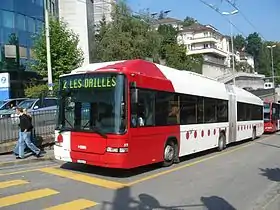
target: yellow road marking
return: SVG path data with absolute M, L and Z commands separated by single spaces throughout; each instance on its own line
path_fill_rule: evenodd
M 21 170 L 13 172 L 8 173 L 4 173 L 0 174 L 0 176 L 6 176 L 18 174 L 31 172 L 38 171 L 38 169 L 30 169 L 26 170 Z
M 86 175 L 78 174 L 72 172 L 68 172 L 64 170 L 56 169 L 56 166 L 52 167 L 53 168 L 47 167 L 42 168 L 38 169 L 35 169 L 25 170 L 8 173 L 0 174 L 0 176 L 5 176 L 24 173 L 30 172 L 37 171 L 45 172 L 63 177 L 69 178 L 77 181 L 81 181 L 87 183 L 100 186 L 102 187 L 106 187 L 112 189 L 116 189 L 127 186 L 131 186 L 135 184 L 149 180 L 169 173 L 185 168 L 192 166 L 223 155 L 229 154 L 247 147 L 253 145 L 257 142 L 260 142 L 267 139 L 274 137 L 276 135 L 270 135 L 242 146 L 238 146 L 237 148 L 222 152 L 216 155 L 211 156 L 206 158 L 199 159 L 199 160 L 176 167 L 168 170 L 150 175 L 128 183 L 123 183 L 106 180 L 87 176 Z M 68 176 L 71 174 L 71 177 Z M 84 180 L 82 179 L 85 178 Z
M 0 208 L 25 202 L 49 196 L 54 195 L 59 193 L 60 192 L 47 188 L 44 189 L 36 190 L 18 194 L 10 196 L 0 198 Z
M 117 182 L 107 180 L 94 177 L 81 174 L 68 171 L 62 169 L 52 168 L 44 168 L 39 170 L 40 171 L 51 174 L 71 179 L 77 181 L 84 182 L 88 184 L 95 185 L 106 188 L 113 189 L 117 189 L 121 188 L 125 186 L 125 184 Z
M 24 170 L 20 170 L 12 172 L 6 173 L 4 173 L 0 174 L 0 176 L 6 176 L 18 174 L 32 172 L 37 171 L 43 168 L 56 167 L 60 167 L 58 166 L 50 165 L 46 165 L 42 167 L 40 167 Z
M 13 186 L 26 184 L 30 182 L 23 180 L 12 180 L 8 181 L 0 182 L 0 189 L 1 189 Z
M 196 161 L 179 166 L 178 167 L 167 170 L 157 173 L 139 179 L 128 183 L 127 182 L 126 186 L 131 186 L 151 179 L 156 178 L 160 176 L 168 174 L 182 169 L 185 168 L 201 163 L 218 157 L 228 154 L 232 153 L 250 146 L 256 143 L 257 142 L 273 137 L 274 136 L 269 136 L 256 141 L 254 141 L 252 142 L 242 146 L 240 146 L 237 148 L 222 152 L 218 154 L 208 157 L 200 159 Z
M 46 210 L 67 210 L 71 209 L 76 210 L 81 210 L 92 207 L 97 205 L 98 203 L 89 200 L 83 199 L 80 199 L 76 200 L 62 204 L 45 209 Z

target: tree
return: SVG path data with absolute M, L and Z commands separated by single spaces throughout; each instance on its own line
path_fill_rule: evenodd
M 260 53 L 262 46 L 262 42 L 261 38 L 258 33 L 254 32 L 254 33 L 248 35 L 247 39 L 245 40 L 247 41 L 246 52 L 250 54 L 254 57 L 255 67 L 257 70 L 259 66 L 259 59 Z
M 154 29 L 152 19 L 147 15 L 140 15 L 136 16 L 132 15 L 128 7 L 120 1 L 115 7 L 112 14 L 112 22 L 101 25 L 100 32 L 95 38 L 95 47 L 94 60 L 97 62 L 102 62 L 115 60 L 138 59 L 148 59 L 158 63 L 163 60 L 168 66 L 184 70 L 189 70 L 201 72 L 202 62 L 202 56 L 187 56 L 186 51 L 186 47 L 177 43 L 177 39 L 178 31 L 171 26 L 167 25 L 160 25 L 157 31 Z
M 234 48 L 238 51 L 240 52 L 241 51 L 246 48 L 246 40 L 242 35 L 238 35 L 236 36 L 235 36 L 233 41 L 234 45 Z
M 186 17 L 183 22 L 183 26 L 186 27 L 193 25 L 195 23 L 197 23 L 197 20 L 191 17 L 187 16 Z
M 166 64 L 167 66 L 181 70 L 194 71 L 192 72 L 202 73 L 202 57 L 201 55 L 195 56 L 187 56 L 186 53 L 187 51 L 185 46 L 184 45 L 174 44 L 170 44 L 166 46 Z
M 83 59 L 83 54 L 82 49 L 78 48 L 79 38 L 72 30 L 68 29 L 67 24 L 62 21 L 58 20 L 54 18 L 50 18 L 49 24 L 50 28 L 50 43 L 51 59 L 53 78 L 54 82 L 57 82 L 60 75 L 63 74 L 68 73 L 72 70 L 82 65 Z M 41 76 L 47 77 L 47 60 L 46 45 L 45 30 L 42 30 L 35 38 L 34 47 L 34 51 L 36 59 L 36 63 L 30 63 L 31 69 L 38 72 Z
M 141 16 L 136 17 L 132 15 L 128 7 L 123 2 L 119 2 L 114 8 L 112 14 L 112 22 L 105 24 L 101 25 L 100 30 L 100 34 L 96 37 L 95 41 L 96 43 L 95 47 L 94 60 L 100 62 L 116 60 L 131 59 L 139 58 L 144 59 L 148 57 L 152 57 L 154 61 L 159 58 L 158 53 L 160 48 L 161 38 L 160 36 L 151 26 L 149 18 L 144 16 L 140 17 Z
M 161 36 L 162 37 L 162 41 L 160 49 L 160 55 L 162 59 L 166 59 L 166 50 L 167 46 L 174 45 L 178 44 L 177 43 L 177 38 L 178 32 L 175 28 L 170 25 L 160 25 L 158 28 L 158 32 Z M 178 47 L 177 49 L 179 49 Z
M 164 19 L 165 18 L 165 14 L 164 11 L 160 11 L 159 15 L 158 16 L 158 20 Z

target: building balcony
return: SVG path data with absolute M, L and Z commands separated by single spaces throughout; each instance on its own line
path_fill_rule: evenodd
M 191 43 L 199 43 L 212 42 L 216 43 L 220 41 L 217 37 L 213 36 L 206 36 L 202 37 L 192 38 L 190 40 Z
M 199 48 L 194 48 L 190 49 L 187 51 L 187 55 L 204 54 L 214 54 L 220 57 L 227 57 L 229 55 L 228 52 L 226 52 L 213 46 L 214 47 L 203 48 L 205 47 Z

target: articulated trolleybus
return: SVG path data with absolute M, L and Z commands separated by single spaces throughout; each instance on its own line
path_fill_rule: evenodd
M 250 138 L 254 139 L 263 134 L 263 101 L 249 92 L 234 86 L 224 84 L 196 73 L 178 70 L 143 60 L 120 61 L 91 64 L 74 70 L 69 74 L 60 76 L 60 97 L 58 123 L 55 133 L 55 158 L 63 161 L 87 164 L 104 167 L 128 169 L 158 162 L 162 162 L 165 167 L 179 161 L 179 157 L 214 148 L 221 150 L 225 149 L 228 144 Z

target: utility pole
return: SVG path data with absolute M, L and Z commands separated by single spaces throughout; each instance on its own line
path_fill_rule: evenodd
M 52 72 L 51 61 L 50 44 L 49 26 L 49 15 L 47 5 L 47 1 L 49 0 L 44 0 L 44 9 L 45 23 L 45 27 L 46 45 L 47 59 L 47 63 L 48 81 L 48 87 L 50 92 L 52 93 L 53 89 Z
M 276 99 L 276 90 L 275 92 L 276 88 L 275 85 L 275 81 L 274 66 L 273 53 L 273 49 L 274 47 L 275 49 L 276 45 L 268 45 L 267 48 L 270 49 L 271 57 L 271 64 L 272 76 L 273 84 L 274 92 L 273 90 L 274 96 L 274 102 L 278 101 Z
M 231 16 L 238 13 L 239 11 L 237 10 L 235 10 L 231 12 L 222 12 L 223 15 L 229 15 L 230 29 L 231 42 L 232 56 L 232 67 L 233 81 L 233 85 L 235 85 L 235 56 L 234 49 L 233 36 L 233 32 L 232 21 Z

